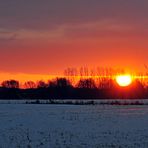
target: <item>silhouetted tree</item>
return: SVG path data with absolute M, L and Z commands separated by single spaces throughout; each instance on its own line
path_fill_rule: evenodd
M 113 80 L 108 78 L 102 78 L 101 80 L 100 78 L 99 87 L 99 88 L 103 89 L 107 89 L 113 87 Z
M 77 88 L 88 88 L 93 89 L 91 88 L 96 88 L 96 85 L 93 79 L 89 78 L 90 79 L 82 79 L 79 81 L 77 86 L 79 87 Z
M 54 80 L 50 81 L 49 80 L 47 85 L 49 85 L 47 86 L 52 88 L 56 87 L 56 81 Z
M 71 85 L 71 83 L 69 82 L 70 81 L 65 78 L 57 78 L 56 81 L 56 86 L 59 87 L 70 87 Z
M 7 88 L 19 88 L 19 81 L 13 80 L 8 80 L 4 81 L 1 83 L 2 87 Z
M 72 85 L 68 79 L 64 78 L 56 78 L 56 79 L 48 82 L 48 86 L 51 87 L 56 87 L 60 88 L 71 87 Z
M 88 67 L 81 67 L 79 71 L 80 72 L 80 76 L 83 76 L 81 77 L 85 76 L 89 76 L 90 74 L 89 75 L 89 71 Z
M 69 77 L 73 76 L 77 76 L 78 74 L 77 69 L 75 68 L 66 68 L 68 69 L 64 70 L 64 75 L 67 77 L 71 76 Z
M 37 88 L 46 88 L 48 85 L 43 81 L 41 80 L 37 82 Z
M 36 88 L 36 86 L 35 82 L 31 81 L 28 81 L 24 83 L 24 87 L 30 89 Z

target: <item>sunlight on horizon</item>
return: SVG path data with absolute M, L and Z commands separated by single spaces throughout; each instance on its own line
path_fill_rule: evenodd
M 22 83 L 23 83 L 27 81 L 39 81 L 40 80 L 47 81 L 51 79 L 53 79 L 60 76 L 61 75 L 49 75 L 45 74 L 47 75 L 43 74 L 32 74 L 18 73 L 14 74 L 8 73 L 0 73 L 0 80 L 1 82 L 5 80 L 9 80 L 12 79 L 20 81 Z
M 137 74 L 128 74 L 130 75 L 122 74 L 113 74 L 105 75 L 107 74 L 102 75 L 104 74 L 98 75 L 100 74 L 96 75 L 71 75 L 67 76 L 63 74 L 59 75 L 37 74 L 33 74 L 17 73 L 0 73 L 0 82 L 4 81 L 5 80 L 17 80 L 21 82 L 19 83 L 23 83 L 27 81 L 32 81 L 36 82 L 41 80 L 47 82 L 49 80 L 51 80 L 57 78 L 64 77 L 70 80 L 72 79 L 73 80 L 75 79 L 77 81 L 81 79 L 87 79 L 91 78 L 95 80 L 100 79 L 105 79 L 103 78 L 111 79 L 115 80 L 118 84 L 122 86 L 122 85 L 124 86 L 125 84 L 125 86 L 130 84 L 134 80 L 139 79 L 137 80 L 147 81 L 148 79 L 148 75 L 144 74 L 143 75 Z M 123 84 L 120 84 L 121 83 Z
M 119 86 L 124 87 L 128 86 L 132 83 L 133 79 L 132 79 L 131 75 L 118 75 L 116 78 L 116 82 L 117 82 Z

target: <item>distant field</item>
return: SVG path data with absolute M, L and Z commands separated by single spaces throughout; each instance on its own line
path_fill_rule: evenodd
M 77 105 L 55 105 L 27 104 L 0 104 L 0 147 L 5 148 L 70 148 L 128 148 L 126 147 L 135 148 L 140 148 L 138 147 L 147 148 L 148 146 L 148 107 L 139 105 L 120 106 L 104 105 Z

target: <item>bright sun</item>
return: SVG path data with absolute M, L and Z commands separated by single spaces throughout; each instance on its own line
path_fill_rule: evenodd
M 129 75 L 121 75 L 116 77 L 116 81 L 118 84 L 119 85 L 123 87 L 129 86 L 132 82 L 132 77 Z

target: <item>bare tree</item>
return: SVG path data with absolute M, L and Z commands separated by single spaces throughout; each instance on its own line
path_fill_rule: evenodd
M 112 87 L 113 85 L 113 80 L 108 78 L 102 78 L 99 83 L 99 88 L 103 89 L 107 89 Z
M 79 87 L 77 88 L 96 88 L 96 85 L 93 79 L 89 78 L 90 79 L 82 79 L 79 81 L 77 86 Z
M 76 76 L 77 74 L 77 69 L 75 68 L 68 68 L 64 71 L 64 75 L 69 76 Z
M 36 86 L 35 82 L 31 81 L 28 81 L 24 83 L 24 87 L 30 89 L 36 88 Z
M 71 83 L 69 82 L 70 81 L 65 78 L 57 78 L 56 81 L 56 86 L 59 87 L 67 87 L 71 86 Z
M 43 81 L 41 80 L 37 82 L 37 88 L 46 88 L 48 85 Z
M 56 87 L 60 88 L 65 87 L 71 87 L 72 85 L 68 79 L 64 78 L 57 78 L 53 80 L 48 82 L 48 86 L 51 87 Z
M 8 80 L 4 81 L 1 83 L 2 87 L 9 88 L 19 88 L 19 81 L 13 80 Z

